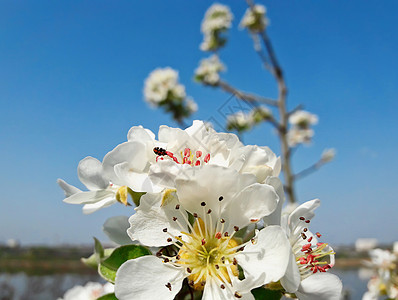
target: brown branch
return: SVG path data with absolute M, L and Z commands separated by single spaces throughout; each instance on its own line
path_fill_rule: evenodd
M 262 52 L 260 46 L 255 44 L 255 50 L 259 55 L 265 66 L 272 74 L 277 82 L 278 88 L 278 108 L 280 117 L 279 128 L 279 135 L 281 142 L 281 150 L 282 154 L 283 170 L 285 181 L 286 193 L 291 203 L 295 203 L 296 201 L 294 189 L 294 178 L 291 166 L 291 157 L 290 148 L 287 141 L 288 119 L 289 116 L 287 110 L 286 100 L 288 92 L 284 77 L 282 68 L 281 68 L 270 40 L 265 30 L 265 29 L 258 33 L 258 37 L 260 37 L 263 43 L 266 54 Z M 249 7 L 254 11 L 254 4 L 253 0 L 247 0 Z M 253 41 L 257 41 L 255 37 Z M 268 68 L 270 64 L 272 68 Z
M 272 106 L 278 106 L 278 102 L 275 100 L 248 93 L 246 93 L 235 88 L 225 81 L 219 80 L 217 84 L 216 85 L 225 91 L 234 95 L 238 98 L 252 103 L 259 103 L 266 104 Z

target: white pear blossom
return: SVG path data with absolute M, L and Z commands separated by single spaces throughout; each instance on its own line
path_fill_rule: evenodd
M 241 174 L 232 169 L 207 164 L 201 168 L 191 168 L 176 177 L 176 190 L 168 190 L 161 194 L 147 194 L 143 196 L 136 213 L 130 217 L 130 226 L 128 233 L 132 239 L 148 246 L 161 246 L 174 245 L 175 253 L 159 251 L 157 256 L 145 256 L 125 262 L 117 271 L 116 278 L 115 293 L 118 299 L 173 299 L 181 288 L 183 280 L 187 278 L 189 285 L 196 290 L 203 290 L 202 299 L 254 299 L 249 290 L 268 283 L 277 281 L 285 274 L 290 254 L 290 245 L 285 233 L 280 226 L 270 226 L 258 232 L 251 240 L 244 242 L 234 237 L 238 230 L 258 221 L 264 216 L 271 214 L 278 205 L 279 197 L 271 185 L 257 183 L 256 177 L 251 174 Z M 238 265 L 242 268 L 245 276 L 244 280 L 238 280 Z M 193 225 L 188 221 L 188 211 L 195 220 Z
M 289 116 L 289 123 L 292 125 L 297 127 L 301 129 L 306 129 L 310 127 L 312 125 L 316 125 L 318 122 L 318 118 L 317 116 L 306 111 L 300 110 L 293 113 L 293 114 Z
M 230 28 L 232 22 L 233 16 L 228 6 L 217 3 L 214 3 L 206 12 L 204 18 L 201 25 L 201 30 L 204 35 L 204 39 L 200 47 L 201 50 L 206 51 L 216 50 L 220 47 L 225 43 L 225 39 L 220 36 L 220 34 Z
M 164 68 L 160 68 L 156 69 L 150 73 L 148 77 L 145 81 L 144 91 L 144 95 L 147 102 L 154 106 L 158 106 L 160 103 L 165 101 L 171 98 L 178 101 L 182 101 L 186 96 L 185 87 L 179 83 L 178 72 L 169 67 Z
M 260 4 L 256 4 L 253 8 L 249 7 L 246 11 L 241 21 L 240 26 L 242 28 L 246 28 L 252 32 L 255 33 L 263 31 L 268 26 L 269 22 L 269 20 L 265 17 L 266 11 L 266 7 Z
M 95 300 L 100 297 L 110 293 L 114 293 L 114 286 L 110 283 L 102 284 L 94 282 L 89 282 L 84 286 L 76 286 L 67 291 L 63 297 L 64 298 L 58 298 L 58 300 Z
M 241 111 L 236 112 L 227 116 L 227 126 L 228 130 L 232 130 L 245 131 L 251 129 L 254 123 L 254 121 L 251 114 L 249 113 L 245 113 Z
M 368 283 L 368 290 L 363 296 L 363 300 L 373 300 L 384 299 L 386 296 L 390 299 L 398 299 L 398 258 L 397 254 L 388 250 L 378 249 L 369 250 L 369 254 L 371 261 L 366 263 L 367 266 L 373 269 L 374 275 Z
M 268 147 L 244 146 L 234 134 L 218 133 L 212 129 L 208 129 L 202 121 L 194 121 L 192 126 L 184 130 L 163 126 L 159 128 L 158 140 L 155 139 L 155 135 L 150 131 L 138 126 L 131 128 L 128 134 L 128 141 L 119 145 L 105 156 L 103 163 L 104 172 L 115 185 L 126 186 L 137 192 L 158 192 L 165 188 L 171 188 L 175 186 L 174 180 L 177 175 L 190 168 L 199 168 L 204 165 L 218 165 L 232 168 L 242 173 L 252 173 L 258 177 L 259 182 L 263 182 L 267 176 L 278 176 L 280 171 L 280 160 Z
M 230 29 L 233 18 L 233 16 L 228 6 L 219 3 L 215 3 L 209 7 L 205 14 L 204 18 L 201 25 L 201 29 L 202 33 L 211 33 L 215 31 L 222 30 Z
M 225 66 L 224 65 L 219 59 L 217 55 L 213 55 L 208 58 L 204 59 L 202 59 L 199 66 L 195 71 L 195 79 L 206 84 L 213 85 L 217 84 L 220 78 L 219 73 L 220 71 L 224 71 L 225 70 Z
M 306 143 L 310 143 L 315 131 L 311 130 L 311 126 L 318 123 L 318 117 L 315 115 L 303 110 L 300 110 L 293 113 L 289 118 L 289 123 L 293 126 L 289 130 L 287 134 L 288 142 L 291 147 L 293 147 L 299 144 Z
M 64 190 L 65 196 L 64 202 L 71 204 L 84 204 L 82 209 L 84 214 L 89 214 L 98 210 L 109 206 L 117 202 L 117 195 L 123 193 L 123 187 L 113 184 L 104 173 L 101 162 L 92 157 L 87 157 L 79 162 L 78 169 L 78 176 L 81 182 L 87 187 L 88 191 L 83 191 L 67 183 L 63 179 L 58 179 L 57 181 L 61 188 Z
M 322 154 L 321 156 L 321 160 L 324 164 L 325 163 L 329 162 L 333 160 L 336 154 L 336 150 L 333 148 L 329 148 L 331 149 L 325 149 Z
M 315 216 L 314 211 L 320 204 L 319 199 L 306 202 L 299 206 L 289 215 L 282 216 L 282 226 L 285 230 L 291 244 L 292 254 L 286 274 L 281 280 L 281 283 L 287 292 L 296 294 L 300 300 L 321 299 L 340 300 L 342 288 L 341 280 L 335 275 L 325 272 L 334 266 L 335 261 L 333 249 L 327 244 L 317 241 L 322 235 L 318 232 L 314 234 L 308 229 L 311 219 Z

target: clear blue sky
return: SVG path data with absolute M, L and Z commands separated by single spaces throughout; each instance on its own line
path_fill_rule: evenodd
M 88 216 L 82 214 L 81 207 L 62 203 L 63 195 L 55 181 L 59 177 L 79 186 L 76 170 L 79 160 L 89 155 L 100 159 L 117 144 L 124 141 L 129 127 L 140 124 L 156 132 L 160 124 L 176 125 L 163 112 L 151 110 L 142 99 L 143 80 L 153 68 L 169 66 L 178 69 L 189 94 L 198 102 L 200 111 L 193 117 L 206 120 L 217 115 L 217 110 L 229 95 L 202 87 L 192 82 L 192 74 L 199 60 L 207 55 L 198 49 L 202 38 L 199 30 L 202 17 L 211 1 L 42 1 L 0 1 L 0 188 L 0 242 L 15 237 L 25 243 L 90 243 L 93 235 L 105 240 L 100 228 L 108 216 L 130 214 L 125 207 L 115 206 Z M 317 173 L 298 183 L 300 202 L 319 197 L 322 202 L 311 229 L 324 233 L 325 240 L 336 244 L 353 242 L 357 237 L 376 237 L 385 243 L 398 239 L 397 131 L 398 127 L 398 37 L 396 32 L 397 0 L 308 1 L 275 0 L 265 2 L 271 21 L 269 32 L 287 77 L 290 108 L 302 102 L 306 109 L 319 115 L 320 120 L 312 147 L 304 147 L 296 153 L 294 167 L 297 171 L 312 163 L 326 147 L 335 147 L 338 151 L 337 160 Z M 228 45 L 220 54 L 228 69 L 225 78 L 237 87 L 270 96 L 276 96 L 274 80 L 261 68 L 247 33 L 238 30 L 237 26 L 246 6 L 244 1 L 229 1 L 235 18 Z M 278 154 L 279 147 L 270 127 L 264 126 L 247 135 L 244 142 L 269 146 Z

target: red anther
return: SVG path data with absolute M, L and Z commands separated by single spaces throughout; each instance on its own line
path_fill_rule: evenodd
M 311 255 L 311 254 L 307 256 L 307 262 L 306 260 L 307 264 L 309 264 L 313 263 L 315 257 L 313 256 L 315 255 Z
M 202 239 L 201 242 L 202 245 L 205 245 L 206 241 L 205 239 Z
M 207 156 L 204 157 L 204 162 L 207 163 L 209 162 L 210 158 L 210 154 L 209 153 L 205 155 Z
M 307 244 L 306 244 L 302 247 L 301 251 L 303 252 L 306 251 L 311 248 L 311 243 Z
M 300 264 L 307 264 L 307 260 L 303 257 L 301 257 L 300 260 Z
M 112 183 L 110 183 L 110 187 L 111 187 L 115 184 Z
M 303 221 L 306 219 L 303 217 L 298 218 Z
M 311 236 L 312 237 L 308 238 L 308 242 L 311 242 L 313 237 Z
M 318 269 L 315 267 L 314 266 L 313 272 L 314 274 L 317 273 Z
M 305 220 L 305 223 L 310 223 L 310 220 Z
M 319 239 L 322 235 L 318 232 L 317 231 L 316 235 Z
M 250 222 L 254 223 L 259 221 L 259 219 L 250 219 Z
M 179 164 L 179 162 L 177 158 L 176 157 L 172 157 L 174 161 L 175 162 Z
M 186 157 L 190 156 L 191 151 L 190 148 L 185 148 L 184 152 L 184 156 Z
M 174 154 L 172 152 L 168 151 L 166 151 L 166 155 L 170 157 L 171 158 L 175 157 L 174 156 Z
M 217 232 L 215 235 L 216 240 L 217 239 L 221 239 L 222 235 L 222 233 L 221 232 Z
M 200 161 L 198 159 L 195 163 L 195 166 L 199 166 L 200 165 Z
M 196 157 L 199 158 L 202 156 L 202 151 L 196 151 Z
M 191 160 L 187 160 L 187 164 L 191 165 L 192 163 L 192 161 Z
M 322 242 L 316 244 L 318 248 L 319 247 L 321 246 L 325 243 L 320 243 Z

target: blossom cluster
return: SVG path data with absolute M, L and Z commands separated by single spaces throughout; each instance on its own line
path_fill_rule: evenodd
M 334 264 L 334 251 L 329 245 L 320 241 L 321 233 L 308 230 L 315 210 L 321 203 L 318 199 L 309 201 L 288 212 L 282 210 L 285 199 L 282 182 L 278 178 L 281 168 L 281 161 L 269 148 L 242 144 L 235 134 L 217 132 L 200 121 L 196 121 L 185 130 L 164 126 L 160 126 L 157 140 L 154 133 L 140 126 L 133 127 L 129 130 L 126 141 L 107 153 L 102 161 L 89 157 L 82 160 L 78 167 L 78 177 L 88 190 L 84 192 L 59 179 L 59 183 L 66 193 L 65 203 L 83 204 L 83 212 L 90 213 L 118 202 L 128 205 L 130 196 L 136 207 L 131 217 L 111 217 L 104 226 L 104 232 L 121 247 L 104 251 L 96 241 L 95 254 L 86 261 L 98 268 L 100 275 L 113 284 L 117 299 L 173 299 L 185 291 L 186 284 L 197 299 L 256 299 L 252 293 L 253 289 L 277 291 L 281 295 L 303 299 L 340 299 L 342 285 L 338 277 L 327 272 Z
M 219 73 L 220 72 L 225 70 L 225 67 L 223 63 L 219 60 L 218 56 L 214 55 L 213 55 L 208 58 L 204 59 L 202 59 L 199 66 L 195 71 L 195 78 L 198 82 L 202 82 L 209 85 L 214 85 L 218 83 L 220 78 Z
M 265 30 L 267 25 L 269 24 L 269 20 L 265 17 L 266 11 L 266 7 L 260 4 L 257 4 L 252 7 L 249 7 L 246 11 L 241 21 L 240 26 L 242 28 L 247 28 L 250 32 L 255 33 L 261 32 L 261 31 Z
M 289 120 L 291 127 L 288 132 L 288 141 L 290 146 L 293 147 L 299 144 L 306 143 L 310 143 L 314 133 L 313 129 L 310 126 L 318 124 L 318 117 L 315 115 L 303 110 L 299 110 L 290 115 Z
M 233 16 L 228 6 L 216 3 L 211 6 L 206 12 L 203 20 L 201 26 L 201 30 L 204 35 L 204 39 L 201 45 L 200 44 L 200 49 L 204 51 L 215 51 L 224 45 L 226 41 L 225 37 L 221 35 L 230 28 L 233 18 Z
M 168 66 L 167 68 L 158 68 L 151 72 L 145 81 L 144 90 L 144 96 L 146 101 L 153 107 L 162 107 L 167 111 L 172 112 L 175 120 L 180 121 L 184 118 L 189 116 L 197 110 L 197 105 L 193 100 L 187 97 L 184 86 L 179 81 L 178 72 Z
M 239 132 L 249 131 L 253 126 L 262 122 L 270 120 L 272 117 L 272 113 L 267 107 L 263 106 L 259 106 L 254 108 L 248 112 L 239 111 L 233 114 L 228 115 L 227 120 L 227 130 L 235 130 Z
M 364 294 L 362 299 L 364 300 L 393 299 L 398 299 L 398 249 L 394 249 L 392 252 L 388 250 L 376 249 L 372 249 L 369 253 L 371 260 L 370 262 L 366 262 L 367 267 L 372 268 L 374 273 L 373 276 L 368 283 L 368 291 Z

